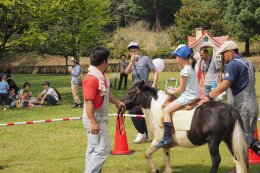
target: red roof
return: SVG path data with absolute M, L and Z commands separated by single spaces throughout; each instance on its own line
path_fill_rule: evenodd
M 207 36 L 216 44 L 219 46 L 229 39 L 230 38 L 229 35 L 224 36 L 214 37 L 207 31 L 205 31 L 201 37 L 197 40 L 196 41 L 196 37 L 188 36 L 188 45 L 189 47 L 193 47 L 197 44 L 202 40 L 203 40 L 204 37 Z

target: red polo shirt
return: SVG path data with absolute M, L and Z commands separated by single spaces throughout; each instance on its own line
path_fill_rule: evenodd
M 104 96 L 100 96 L 100 90 L 98 90 L 99 82 L 99 80 L 97 78 L 90 74 L 87 74 L 83 80 L 82 87 L 83 94 L 84 100 L 93 100 L 95 110 L 96 109 L 100 109 L 103 104 L 103 102 Z M 105 85 L 107 85 L 106 82 Z

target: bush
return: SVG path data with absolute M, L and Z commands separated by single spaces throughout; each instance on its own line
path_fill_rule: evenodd
M 149 28 L 148 24 L 142 21 L 138 22 L 133 25 L 126 28 L 118 28 L 112 38 L 109 44 L 107 45 L 113 53 L 113 58 L 117 58 L 122 54 L 126 54 L 127 56 L 128 52 L 127 47 L 129 43 L 133 41 L 137 42 L 140 46 L 143 54 L 150 56 L 152 58 L 163 57 L 167 56 L 172 49 L 171 45 L 170 44 L 170 39 L 167 30 L 159 32 L 153 32 L 149 30 Z

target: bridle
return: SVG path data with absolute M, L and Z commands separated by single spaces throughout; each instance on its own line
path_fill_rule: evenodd
M 139 88 L 135 86 L 135 87 L 137 90 L 134 96 L 129 102 L 131 102 L 137 98 L 139 97 L 140 93 L 141 90 Z

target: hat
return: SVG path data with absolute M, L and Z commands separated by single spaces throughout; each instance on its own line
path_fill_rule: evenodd
M 50 83 L 48 81 L 44 81 L 46 82 L 42 83 L 42 85 L 46 85 L 50 86 Z
M 128 50 L 131 48 L 136 48 L 140 49 L 139 45 L 135 42 L 131 42 L 128 46 Z
M 73 58 L 72 56 L 71 61 L 78 62 L 78 61 L 74 56 Z
M 182 58 L 187 59 L 189 58 L 192 53 L 192 51 L 187 45 L 183 44 L 179 45 L 176 49 L 176 50 L 171 52 L 172 55 L 176 55 Z
M 233 41 L 229 40 L 229 41 L 224 42 L 217 51 L 217 52 L 215 53 L 220 54 L 228 50 L 231 50 L 238 49 L 238 48 L 237 44 Z

